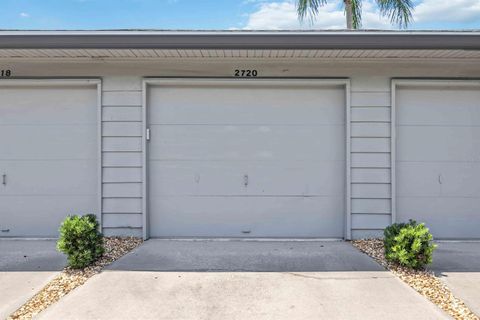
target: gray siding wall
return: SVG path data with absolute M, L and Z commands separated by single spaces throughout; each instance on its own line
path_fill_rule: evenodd
M 138 60 L 109 62 L 87 60 L 77 61 L 57 60 L 59 61 L 19 59 L 8 63 L 18 77 L 50 77 L 54 78 L 69 77 L 100 77 L 103 82 L 102 132 L 103 152 L 103 222 L 105 235 L 142 235 L 142 214 L 145 210 L 142 206 L 142 113 L 142 77 L 173 76 L 179 77 L 204 76 L 231 77 L 234 69 L 240 66 L 258 69 L 263 77 L 316 77 L 320 78 L 343 77 L 351 79 L 351 177 L 352 238 L 379 236 L 383 228 L 391 222 L 392 204 L 390 127 L 392 118 L 390 97 L 391 78 L 399 77 L 408 78 L 428 77 L 433 78 L 478 78 L 480 74 L 479 60 L 452 61 L 429 59 L 431 60 L 365 61 L 357 60 L 336 61 L 316 59 L 299 60 L 251 59 L 245 60 L 197 59 L 175 60 L 161 59 L 149 61 Z
M 141 78 L 136 77 L 104 77 L 102 89 L 102 154 L 103 158 L 102 165 L 103 170 L 102 183 L 103 231 L 105 235 L 137 236 L 142 237 L 142 215 L 144 211 L 142 207 L 142 104 Z
M 142 232 L 142 162 L 142 98 L 141 77 L 131 77 L 112 76 L 103 78 L 102 138 L 103 160 L 103 226 L 105 235 L 122 235 L 141 236 Z M 391 116 L 389 80 L 385 78 L 385 91 L 372 91 L 368 88 L 356 87 L 352 81 L 351 107 L 351 188 L 352 238 L 375 237 L 381 235 L 383 228 L 391 223 L 391 140 Z
M 351 198 L 352 238 L 376 237 L 382 234 L 382 229 L 391 223 L 392 204 L 391 197 L 391 123 L 390 91 L 386 85 L 384 91 L 354 91 L 356 87 L 352 86 L 351 102 Z

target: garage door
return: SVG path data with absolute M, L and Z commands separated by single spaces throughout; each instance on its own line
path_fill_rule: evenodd
M 148 114 L 151 137 L 149 145 L 149 202 L 150 232 L 153 237 L 183 236 L 218 237 L 321 237 L 339 238 L 344 236 L 345 134 L 345 86 L 328 86 L 320 82 L 270 81 L 215 81 L 198 81 L 165 83 L 150 86 L 148 92 Z
M 396 93 L 397 115 L 397 220 L 405 221 L 411 218 L 427 223 L 436 238 L 480 238 L 480 86 L 421 86 L 413 87 L 403 86 L 398 88 Z
M 1 236 L 54 237 L 58 236 L 58 228 L 60 223 L 67 214 L 97 213 L 97 123 L 97 92 L 96 85 L 63 85 L 46 82 L 33 82 L 27 85 L 20 82 L 0 82 L 0 172 L 2 180 L 0 187 L 0 220 Z

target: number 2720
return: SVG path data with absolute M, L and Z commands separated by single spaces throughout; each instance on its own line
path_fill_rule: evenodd
M 241 69 L 236 69 L 234 72 L 234 76 L 237 77 L 257 77 L 258 73 L 257 70 L 253 69 L 245 69 L 239 70 Z

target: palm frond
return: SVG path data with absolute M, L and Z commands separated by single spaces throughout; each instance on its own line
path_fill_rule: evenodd
M 401 28 L 406 28 L 412 19 L 412 11 L 414 7 L 412 0 L 377 0 L 380 12 L 383 16 L 388 17 L 393 24 L 397 24 Z
M 307 16 L 313 21 L 317 15 L 320 7 L 326 4 L 328 0 L 297 0 L 297 13 L 300 20 L 303 21 Z

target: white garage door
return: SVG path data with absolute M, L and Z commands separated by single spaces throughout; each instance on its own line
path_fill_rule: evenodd
M 149 145 L 149 193 L 150 231 L 152 237 L 179 236 L 234 237 L 344 237 L 345 135 L 345 86 L 327 86 L 318 82 L 270 81 L 196 81 L 188 83 L 167 83 L 150 87 L 148 93 L 148 114 L 151 137 Z
M 405 86 L 397 89 L 396 95 L 397 115 L 397 221 L 406 221 L 411 218 L 426 223 L 437 238 L 480 238 L 480 86 L 453 86 L 411 87 Z
M 30 85 L 21 84 L 17 82 L 0 82 L 0 173 L 2 180 L 0 187 L 0 220 L 1 236 L 58 237 L 58 228 L 60 223 L 67 214 L 97 213 L 97 91 L 95 85 L 50 85 L 46 82 L 40 82 Z

